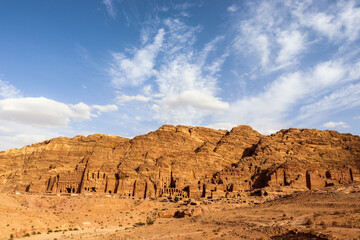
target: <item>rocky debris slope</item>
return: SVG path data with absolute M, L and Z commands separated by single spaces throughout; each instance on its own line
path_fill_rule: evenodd
M 96 193 L 117 194 L 124 197 L 145 198 L 165 197 L 194 198 L 204 197 L 208 198 L 235 197 L 245 195 L 265 195 L 326 187 L 359 180 L 360 158 L 360 137 L 349 134 L 341 134 L 335 131 L 322 131 L 314 129 L 294 129 L 282 130 L 269 136 L 262 135 L 248 126 L 238 126 L 229 131 L 198 127 L 164 125 L 156 131 L 130 139 L 100 134 L 70 138 L 60 137 L 18 149 L 13 149 L 0 153 L 0 192 L 70 193 Z

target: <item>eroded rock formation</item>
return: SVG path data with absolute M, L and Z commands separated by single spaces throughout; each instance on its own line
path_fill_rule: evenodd
M 130 139 L 99 134 L 70 138 L 60 137 L 18 149 L 13 149 L 0 153 L 0 192 L 70 193 L 96 193 L 117 194 L 124 197 L 149 198 L 176 196 L 183 198 L 205 198 L 234 197 L 246 194 L 267 194 L 273 192 L 315 189 L 359 180 L 360 158 L 360 137 L 349 134 L 341 134 L 337 132 L 303 129 L 288 129 L 269 136 L 262 135 L 248 126 L 237 126 L 230 131 L 196 127 L 165 125 L 156 131 Z

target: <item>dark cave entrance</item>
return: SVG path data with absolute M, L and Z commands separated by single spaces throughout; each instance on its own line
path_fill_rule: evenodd
M 307 171 L 306 174 L 306 186 L 309 187 L 307 188 L 311 190 L 311 177 L 309 171 Z

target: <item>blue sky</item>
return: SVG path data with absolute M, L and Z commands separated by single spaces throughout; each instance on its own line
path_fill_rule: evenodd
M 360 1 L 244 1 L 218 0 L 188 1 L 102 0 L 80 1 L 76 0 L 54 1 L 3 0 L 0 4 L 0 149 L 5 150 L 59 136 L 70 136 L 102 133 L 131 137 L 152 131 L 164 124 L 177 124 L 229 129 L 236 125 L 247 124 L 265 135 L 288 127 L 330 129 L 360 135 Z

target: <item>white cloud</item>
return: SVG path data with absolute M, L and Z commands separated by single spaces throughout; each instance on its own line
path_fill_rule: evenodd
M 339 33 L 341 30 L 341 23 L 339 22 L 333 22 L 334 20 L 334 16 L 328 15 L 324 13 L 317 13 L 310 16 L 311 21 L 307 20 L 307 24 L 314 28 L 314 29 L 327 36 L 331 39 L 338 37 Z
M 0 126 L 0 133 L 11 133 L 12 131 L 10 128 L 2 126 Z
M 77 121 L 89 120 L 91 117 L 95 117 L 95 115 L 90 111 L 92 110 L 90 106 L 84 103 L 81 102 L 73 106 L 72 104 L 68 106 L 64 104 L 65 106 L 70 108 L 71 110 L 71 112 L 70 113 L 65 115 L 67 119 L 67 122 L 69 122 L 71 118 Z M 62 104 L 61 102 L 60 104 Z
M 154 118 L 164 122 L 190 124 L 199 124 L 205 115 L 230 108 L 228 103 L 224 102 L 218 97 L 216 97 L 217 87 L 217 74 L 220 70 L 225 57 L 220 58 L 209 64 L 205 63 L 207 53 L 202 52 L 198 54 L 199 58 L 195 57 L 191 51 L 186 54 L 177 54 L 175 58 L 167 63 L 162 65 L 156 76 L 156 80 L 161 98 L 156 101 L 158 110 Z M 210 51 L 206 47 L 203 51 Z
M 263 67 L 265 67 L 267 66 L 269 62 L 270 52 L 269 40 L 267 36 L 263 34 L 259 34 L 259 35 L 255 37 L 254 42 L 255 47 L 258 51 L 261 56 L 261 63 Z
M 132 96 L 124 95 L 118 96 L 117 95 L 116 100 L 119 105 L 122 105 L 126 103 L 126 102 L 135 101 L 143 102 L 147 102 L 151 100 L 151 98 L 143 95 L 137 94 L 139 95 Z
M 255 55 L 261 62 L 261 71 L 267 73 L 278 70 L 298 64 L 301 57 L 313 46 L 321 41 L 324 37 L 334 44 L 339 44 L 341 40 L 343 44 L 350 44 L 359 39 L 360 33 L 360 8 L 355 1 L 340 1 L 332 3 L 322 2 L 300 1 L 293 1 L 271 1 L 262 1 L 248 4 L 250 9 L 249 18 L 245 19 L 242 16 L 234 19 L 234 23 L 237 33 L 233 43 L 234 49 L 245 59 L 253 61 Z
M 182 11 L 195 6 L 195 4 L 187 2 L 179 4 L 177 4 L 173 7 L 175 8 L 173 9 L 180 10 Z
M 303 34 L 301 32 L 297 31 L 283 31 L 279 33 L 277 40 L 277 41 L 281 48 L 276 59 L 276 61 L 279 65 L 283 65 L 285 64 L 287 65 L 293 63 L 296 58 L 296 56 L 300 54 L 305 48 L 304 46 L 305 38 Z
M 176 58 L 178 54 L 183 54 L 188 53 L 194 50 L 193 46 L 197 39 L 195 34 L 201 30 L 200 26 L 192 27 L 187 25 L 179 19 L 175 19 L 165 19 L 163 23 L 166 27 L 167 31 L 167 38 L 165 42 L 163 47 L 166 54 L 166 59 L 169 60 Z
M 335 122 L 331 121 L 326 123 L 325 124 L 324 122 L 323 127 L 331 129 L 338 128 L 349 128 L 349 125 L 344 122 L 340 121 L 341 122 Z
M 97 110 L 97 115 L 100 115 L 102 113 L 116 111 L 118 110 L 118 107 L 116 105 L 110 104 L 112 105 L 92 105 L 91 108 L 95 110 Z
M 236 5 L 234 4 L 230 6 L 227 8 L 227 11 L 232 12 L 236 12 L 238 9 Z
M 234 24 L 236 27 L 237 34 L 233 43 L 233 47 L 238 51 L 238 53 L 248 59 L 252 59 L 254 55 L 261 60 L 261 69 L 269 72 L 298 63 L 298 58 L 306 49 L 306 33 L 299 29 L 298 24 L 288 24 L 287 14 L 290 13 L 289 8 L 285 7 L 284 3 L 280 3 L 265 1 L 263 1 L 258 4 L 252 3 L 251 11 L 250 18 L 246 19 L 235 20 Z
M 164 30 L 160 29 L 155 37 L 153 44 L 149 44 L 142 48 L 135 51 L 133 58 L 128 58 L 122 53 L 112 53 L 113 60 L 111 65 L 108 70 L 111 77 L 113 85 L 118 88 L 125 86 L 137 86 L 143 84 L 147 80 L 152 77 L 153 73 L 154 62 L 157 55 L 159 51 L 162 46 L 164 37 Z
M 360 9 L 355 1 L 338 1 L 334 7 L 334 4 L 329 4 L 329 6 L 324 6 L 317 8 L 310 6 L 304 7 L 301 3 L 299 7 L 294 10 L 294 15 L 298 17 L 300 23 L 304 26 L 309 27 L 326 37 L 330 40 L 335 41 L 353 41 L 359 38 L 360 30 Z
M 105 111 L 116 110 L 116 106 L 108 105 L 105 106 L 95 105 L 93 107 L 81 102 L 75 105 L 70 104 L 66 104 L 42 97 L 36 98 L 26 97 L 28 98 L 11 98 L 0 100 L 0 120 L 9 121 L 19 123 L 52 128 L 57 127 L 66 127 L 69 123 L 71 119 L 78 121 L 88 120 L 98 115 L 93 114 L 92 111 L 94 109 L 98 110 L 98 114 Z
M 324 116 L 324 114 L 332 113 L 332 114 L 349 109 L 355 107 L 360 106 L 360 83 L 356 84 L 350 84 L 335 91 L 334 91 L 327 95 L 309 104 L 304 105 L 300 110 L 300 114 L 299 119 L 303 119 L 310 118 L 316 116 Z
M 217 80 L 222 65 L 229 54 L 224 53 L 219 57 L 212 61 L 209 60 L 209 55 L 215 52 L 219 43 L 224 40 L 224 36 L 218 36 L 204 46 L 201 51 L 196 51 L 194 45 L 196 42 L 196 33 L 201 29 L 198 27 L 191 27 L 186 24 L 177 18 L 173 19 L 168 18 L 161 22 L 162 26 L 159 31 L 155 39 L 159 39 L 141 49 L 135 52 L 133 59 L 129 60 L 132 64 L 127 64 L 126 68 L 121 66 L 125 58 L 118 59 L 118 68 L 116 82 L 121 84 L 125 81 L 124 77 L 120 77 L 120 73 L 124 76 L 134 75 L 127 72 L 135 70 L 141 74 L 133 76 L 130 86 L 141 88 L 141 92 L 135 95 L 119 93 L 115 101 L 125 109 L 127 103 L 132 102 L 133 107 L 137 106 L 137 111 L 145 112 L 154 119 L 160 122 L 190 124 L 199 124 L 205 116 L 210 114 L 228 109 L 230 105 L 215 95 L 218 93 Z M 137 57 L 138 52 L 144 50 L 155 49 L 152 53 L 144 67 L 142 61 L 145 59 Z M 156 60 L 155 57 L 161 47 L 161 54 Z M 152 81 L 146 82 L 150 77 Z M 152 32 L 143 30 L 142 32 Z M 134 105 L 137 101 L 138 105 Z
M 216 50 L 217 46 L 217 44 L 223 40 L 224 40 L 224 37 L 222 36 L 216 36 L 215 39 L 206 44 L 204 48 L 199 52 L 198 63 L 198 64 L 203 66 L 204 65 L 206 64 L 206 61 L 209 56 L 210 53 Z M 218 71 L 217 69 L 216 71 Z
M 74 112 L 70 107 L 65 104 L 52 100 L 45 98 L 42 97 L 38 98 L 11 98 L 0 100 L 0 119 L 8 121 L 12 121 L 25 124 L 37 125 L 49 127 L 60 126 L 66 126 Z
M 290 0 L 272 2 L 268 1 L 250 2 L 244 5 L 250 8 L 249 14 L 234 14 L 238 10 L 236 5 L 228 6 L 229 15 L 233 20 L 236 35 L 228 48 L 217 48 L 229 39 L 229 35 L 215 37 L 201 49 L 197 37 L 202 28 L 201 26 L 189 26 L 179 18 L 170 18 L 158 23 L 158 29 L 164 29 L 160 49 L 141 70 L 139 76 L 135 74 L 127 85 L 125 79 L 118 78 L 121 86 L 136 87 L 127 92 L 122 88 L 122 94 L 117 97 L 118 104 L 125 108 L 126 104 L 137 107 L 158 122 L 176 123 L 193 125 L 201 124 L 228 129 L 239 124 L 248 124 L 265 134 L 272 133 L 276 130 L 296 124 L 300 125 L 318 117 L 318 123 L 326 122 L 319 112 L 332 112 L 357 106 L 358 95 L 356 82 L 360 76 L 360 63 L 355 53 L 340 52 L 339 39 L 347 43 L 358 39 L 358 9 L 352 0 L 349 5 L 344 2 L 328 4 Z M 235 71 L 240 79 L 236 79 L 236 84 L 242 83 L 242 89 L 228 98 L 236 100 L 229 102 L 222 99 L 219 94 L 226 89 L 220 89 L 218 85 L 227 87 L 236 85 L 233 79 L 226 79 L 219 84 L 224 63 L 230 54 L 239 62 Z M 132 69 L 142 64 L 136 58 L 138 52 L 154 45 L 155 41 L 134 52 L 133 57 L 127 58 L 122 55 L 118 63 L 125 59 L 131 62 L 126 69 Z M 143 42 L 149 42 L 154 31 L 142 31 Z M 315 57 L 317 49 L 328 52 Z M 121 73 L 126 76 L 131 74 Z
M 168 96 L 162 99 L 161 102 L 166 104 L 166 109 L 176 109 L 187 106 L 191 106 L 198 109 L 209 110 L 225 110 L 229 108 L 229 107 L 228 103 L 222 102 L 220 98 L 217 98 L 209 94 L 207 94 L 203 92 L 195 90 L 185 91 L 177 95 Z
M 116 12 L 114 8 L 112 0 L 103 0 L 103 3 L 106 7 L 106 9 L 109 15 L 114 19 L 116 18 Z
M 0 80 L 0 97 L 3 98 L 11 98 L 20 97 L 21 95 L 20 91 L 17 88 L 5 81 Z
M 253 13 L 250 15 L 254 16 L 245 20 L 243 19 L 239 20 L 235 19 L 234 25 L 236 29 L 237 33 L 234 40 L 233 45 L 234 49 L 238 51 L 240 54 L 247 55 L 252 55 L 256 54 L 261 61 L 262 67 L 265 68 L 268 64 L 271 51 L 270 48 L 272 36 L 276 29 L 271 29 L 274 24 L 274 20 L 272 14 L 268 12 L 271 8 L 270 4 L 265 2 L 254 10 L 256 8 L 252 8 Z
M 294 107 L 305 100 L 314 102 L 313 96 L 320 96 L 327 93 L 333 87 L 356 80 L 360 77 L 360 70 L 357 75 L 352 72 L 356 63 L 351 65 L 338 62 L 328 61 L 317 65 L 309 71 L 300 71 L 282 75 L 264 89 L 264 91 L 257 95 L 249 97 L 244 97 L 231 104 L 229 111 L 225 112 L 218 120 L 220 122 L 236 122 L 240 124 L 248 124 L 254 127 L 259 131 L 265 133 L 270 130 L 283 128 L 289 125 L 292 121 L 299 120 L 299 116 L 303 120 L 313 115 L 308 106 L 308 115 L 303 108 L 298 115 L 290 116 L 289 111 L 295 111 Z M 360 100 L 358 86 L 356 85 L 344 90 L 339 98 L 350 107 L 351 100 L 353 104 L 358 104 Z M 320 111 L 326 107 L 318 105 L 312 108 Z M 333 103 L 327 104 L 335 108 L 340 106 Z M 345 97 L 348 97 L 348 102 Z
M 9 83 L 0 80 L 0 99 L 0 115 L 0 149 L 4 150 L 15 147 L 19 147 L 48 139 L 62 135 L 77 135 L 83 133 L 91 134 L 88 132 L 81 132 L 73 130 L 70 124 L 73 121 L 80 121 L 89 120 L 95 117 L 99 117 L 102 113 L 119 110 L 116 105 L 88 105 L 82 102 L 75 104 L 67 104 L 43 97 L 23 97 L 18 89 Z

